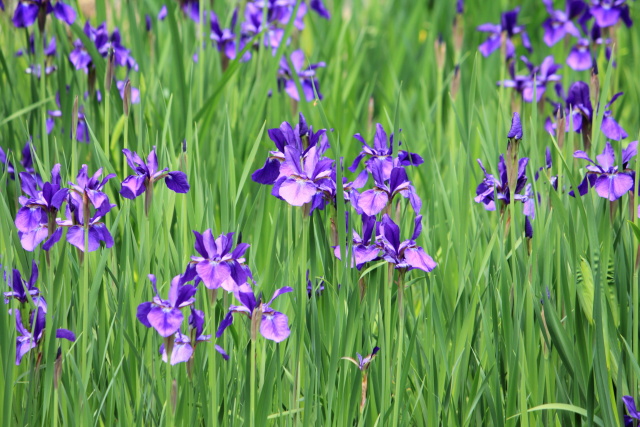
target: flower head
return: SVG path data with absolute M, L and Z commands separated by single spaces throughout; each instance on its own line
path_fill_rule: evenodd
M 76 21 L 76 12 L 67 4 L 57 0 L 52 6 L 52 0 L 19 0 L 19 1 L 13 16 L 12 21 L 16 28 L 23 28 L 31 26 L 37 21 L 41 30 L 43 30 L 47 14 L 53 13 L 57 19 L 71 25 Z
M 9 303 L 11 299 L 15 299 L 22 305 L 27 304 L 29 300 L 28 294 L 29 295 L 37 307 L 46 313 L 47 305 L 39 290 L 35 285 L 38 278 L 38 268 L 36 262 L 32 260 L 32 271 L 28 283 L 23 279 L 19 270 L 15 269 L 14 268 L 11 280 L 7 283 L 12 290 L 8 292 L 4 292 L 5 304 Z
M 243 284 L 234 295 L 240 301 L 241 305 L 231 305 L 228 313 L 221 323 L 216 333 L 218 339 L 223 333 L 225 329 L 233 323 L 233 313 L 241 313 L 246 315 L 251 319 L 252 327 L 252 339 L 256 339 L 255 331 L 259 329 L 260 334 L 265 338 L 276 342 L 280 342 L 287 338 L 290 334 L 290 330 L 288 324 L 288 317 L 284 314 L 273 309 L 270 306 L 277 297 L 285 293 L 294 291 L 291 287 L 283 287 L 275 291 L 271 299 L 265 303 L 261 301 L 261 298 L 256 299 L 252 289 L 247 284 Z
M 515 52 L 515 47 L 511 39 L 516 35 L 521 35 L 523 45 L 530 53 L 532 49 L 528 34 L 523 26 L 517 25 L 517 19 L 520 9 L 518 8 L 505 12 L 501 15 L 501 21 L 499 25 L 489 23 L 483 24 L 477 27 L 478 31 L 489 33 L 489 38 L 479 46 L 479 50 L 483 56 L 487 57 L 501 47 L 503 38 L 504 37 L 506 59 L 514 58 Z
M 15 364 L 19 365 L 22 359 L 31 349 L 36 348 L 41 341 L 46 324 L 46 315 L 44 310 L 40 309 L 36 309 L 31 313 L 28 327 L 25 327 L 22 322 L 20 311 L 16 310 L 11 311 L 15 317 L 18 335 L 16 339 L 16 357 Z M 56 338 L 66 339 L 73 342 L 76 338 L 74 333 L 66 329 L 56 329 Z
M 373 349 L 372 353 L 364 357 L 360 353 L 356 353 L 358 360 L 348 357 L 342 357 L 342 359 L 347 360 L 353 363 L 362 371 L 367 370 L 370 364 L 377 353 L 381 349 L 377 346 Z
M 293 75 L 297 75 L 305 97 L 307 102 L 311 102 L 316 98 L 315 94 L 317 93 L 319 99 L 324 98 L 320 92 L 319 82 L 316 76 L 316 69 L 325 67 L 326 63 L 322 62 L 310 64 L 305 68 L 306 59 L 302 50 L 297 50 L 291 53 L 290 59 L 294 69 L 290 67 L 286 57 L 283 57 L 280 63 L 280 67 L 278 73 L 278 87 L 285 90 L 288 95 L 296 101 L 300 101 L 300 97 Z
M 213 237 L 211 229 L 207 229 L 203 234 L 193 231 L 195 238 L 195 249 L 201 256 L 192 256 L 191 264 L 195 265 L 196 272 L 207 288 L 214 289 L 221 287 L 229 292 L 235 292 L 239 286 L 246 284 L 247 279 L 252 277 L 250 269 L 245 263 L 244 255 L 250 244 L 237 242 L 236 248 L 232 250 L 233 246 L 233 233 L 222 234 L 217 238 Z
M 419 269 L 428 273 L 434 269 L 437 265 L 430 255 L 427 254 L 422 247 L 417 246 L 415 241 L 421 233 L 422 229 L 421 221 L 423 216 L 419 215 L 414 219 L 414 231 L 410 239 L 400 242 L 400 228 L 386 213 L 382 220 L 378 225 L 377 239 L 380 241 L 383 253 L 382 256 L 387 262 L 394 264 L 396 269 L 402 269 L 406 271 L 414 269 Z
M 566 10 L 553 10 L 553 0 L 543 0 L 546 8 L 550 16 L 542 25 L 544 30 L 543 40 L 548 46 L 552 46 L 564 38 L 568 34 L 576 37 L 580 37 L 580 32 L 572 21 L 576 17 L 584 12 L 587 6 L 582 0 L 568 0 L 566 6 Z

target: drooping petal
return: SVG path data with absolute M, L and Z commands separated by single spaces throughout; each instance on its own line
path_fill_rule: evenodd
M 139 305 L 137 309 L 137 318 L 142 324 L 148 328 L 151 328 L 152 326 L 148 319 L 148 315 L 153 305 L 151 302 L 144 302 Z
M 53 7 L 53 12 L 55 17 L 71 26 L 76 20 L 76 13 L 74 9 L 70 6 L 58 0 Z
M 124 197 L 132 200 L 136 198 L 142 194 L 146 190 L 145 182 L 148 178 L 144 175 L 131 175 L 126 178 L 121 184 L 120 194 Z
M 255 171 L 251 176 L 253 181 L 262 184 L 266 185 L 270 185 L 274 184 L 279 175 L 280 169 L 280 161 L 272 158 L 268 158 L 262 168 Z
M 633 178 L 625 173 L 620 173 L 616 174 L 601 174 L 596 180 L 594 186 L 598 195 L 611 201 L 616 200 L 633 188 Z
M 28 251 L 34 251 L 37 246 L 48 236 L 48 232 L 46 224 L 42 224 L 34 230 L 27 232 L 18 232 L 20 239 L 21 244 L 24 249 Z
M 150 325 L 163 337 L 169 337 L 178 331 L 184 318 L 182 312 L 178 309 L 169 309 L 155 306 L 150 309 L 147 318 Z
M 47 216 L 45 212 L 38 206 L 34 207 L 23 207 L 19 209 L 16 215 L 15 224 L 17 229 L 22 232 L 29 232 L 39 227 L 41 223 L 47 221 Z
M 186 174 L 180 171 L 175 171 L 173 172 L 169 172 L 165 178 L 165 183 L 169 189 L 177 193 L 187 193 L 190 188 L 187 178 Z
M 215 289 L 221 286 L 222 283 L 229 278 L 231 274 L 231 270 L 228 264 L 212 261 L 204 261 L 196 264 L 196 270 L 199 276 L 202 280 L 207 288 L 211 289 Z
M 625 130 L 621 127 L 613 117 L 609 116 L 604 116 L 601 126 L 601 130 L 607 138 L 618 141 L 622 139 L 625 139 L 628 135 Z
M 419 247 L 412 247 L 405 250 L 404 255 L 406 262 L 413 268 L 421 269 L 426 272 L 432 271 L 437 265 L 433 259 L 425 252 L 423 248 Z
M 290 334 L 290 330 L 288 324 L 288 318 L 285 314 L 275 311 L 270 312 L 264 312 L 260 326 L 260 332 L 265 338 L 276 342 L 280 342 L 287 338 Z
M 61 328 L 56 330 L 56 338 L 63 339 L 73 342 L 77 339 L 76 338 L 75 334 L 71 331 L 67 329 L 63 329 Z
M 283 198 L 288 203 L 294 206 L 301 206 L 307 203 L 311 202 L 312 198 L 316 193 L 317 190 L 315 185 L 311 182 L 307 180 L 299 178 L 288 178 L 282 182 L 279 188 L 279 196 Z
M 371 189 L 362 193 L 358 198 L 357 204 L 359 209 L 361 209 L 365 214 L 370 216 L 375 215 L 379 213 L 386 207 L 389 200 L 388 194 L 384 191 L 376 189 Z
M 229 311 L 225 317 L 221 322 L 216 332 L 216 338 L 219 338 L 227 327 L 229 327 L 233 322 L 233 312 Z

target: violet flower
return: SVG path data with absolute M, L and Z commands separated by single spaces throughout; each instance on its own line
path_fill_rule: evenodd
M 251 339 L 255 341 L 258 329 L 263 337 L 278 343 L 287 338 L 290 334 L 290 330 L 288 324 L 288 317 L 284 314 L 273 309 L 270 306 L 277 297 L 285 293 L 294 291 L 291 287 L 283 287 L 275 291 L 273 296 L 267 303 L 263 303 L 260 298 L 257 301 L 252 290 L 249 285 L 243 284 L 234 295 L 235 295 L 242 305 L 231 305 L 228 313 L 221 323 L 216 333 L 218 339 L 223 333 L 233 322 L 233 313 L 241 313 L 247 315 L 251 320 Z
M 497 84 L 507 87 L 513 87 L 522 92 L 524 102 L 534 102 L 534 90 L 535 92 L 535 102 L 539 102 L 542 98 L 545 92 L 547 83 L 561 81 L 561 76 L 555 73 L 562 66 L 555 63 L 553 56 L 547 56 L 539 66 L 532 64 L 525 56 L 521 56 L 521 60 L 526 64 L 530 74 L 523 76 L 516 76 L 516 80 L 507 80 Z
M 419 247 L 415 241 L 421 233 L 422 229 L 421 221 L 423 216 L 417 215 L 414 221 L 414 232 L 409 240 L 400 241 L 400 229 L 386 213 L 382 220 L 378 225 L 377 239 L 382 243 L 383 259 L 390 263 L 395 265 L 395 269 L 400 269 L 407 271 L 415 269 L 419 269 L 428 273 L 434 269 L 437 265 L 430 255 L 427 254 L 422 247 Z
M 496 202 L 494 198 L 494 193 L 500 203 L 500 210 L 510 203 L 510 191 L 507 176 L 507 169 L 503 155 L 500 156 L 498 164 L 499 178 L 497 179 L 492 175 L 488 173 L 480 159 L 477 160 L 485 176 L 483 180 L 477 187 L 476 192 L 475 202 L 484 204 L 485 209 L 491 211 L 496 210 Z M 525 157 L 519 159 L 516 186 L 514 193 L 517 196 L 521 194 L 525 187 L 527 182 L 526 169 L 529 159 Z M 516 197 L 517 201 L 522 197 Z
M 352 203 L 355 206 L 357 211 L 361 211 L 367 215 L 376 215 L 392 204 L 394 197 L 399 194 L 404 197 L 409 199 L 412 207 L 416 213 L 419 213 L 421 208 L 421 201 L 409 179 L 403 167 L 393 167 L 388 179 L 384 179 L 384 164 L 378 160 L 371 165 L 371 170 L 374 180 L 374 188 L 366 191 L 359 195 L 352 191 L 351 197 L 353 198 Z
M 633 188 L 635 176 L 635 172 L 627 168 L 629 162 L 637 153 L 637 147 L 638 141 L 632 141 L 622 152 L 622 171 L 619 171 L 615 161 L 615 153 L 610 143 L 607 142 L 602 153 L 596 156 L 597 163 L 590 159 L 584 151 L 579 150 L 574 153 L 574 158 L 586 160 L 592 164 L 586 165 L 587 173 L 578 188 L 579 193 L 581 196 L 586 194 L 590 187 L 594 187 L 598 195 L 611 201 L 615 201 Z M 574 196 L 574 191 L 569 194 Z
M 479 46 L 479 50 L 483 56 L 487 57 L 501 47 L 503 38 L 504 37 L 506 60 L 515 56 L 515 47 L 511 39 L 516 35 L 520 34 L 523 46 L 531 53 L 532 49 L 529 37 L 524 27 L 517 25 L 517 17 L 521 7 L 516 7 L 515 9 L 502 13 L 501 17 L 501 21 L 500 25 L 488 23 L 476 27 L 478 31 L 489 33 L 489 38 Z
M 576 132 L 587 132 L 590 138 L 593 119 L 595 113 L 590 99 L 589 86 L 585 83 L 580 81 L 571 85 L 567 98 L 567 103 L 569 107 L 581 113 L 580 120 L 576 120 L 575 127 Z M 626 132 L 617 122 L 612 116 L 610 106 L 624 93 L 620 92 L 615 94 L 609 102 L 605 105 L 605 109 L 600 129 L 606 137 L 613 140 L 621 140 L 628 136 Z
M 103 57 L 107 57 L 111 48 L 114 54 L 114 62 L 117 66 L 121 66 L 138 71 L 138 64 L 131 55 L 129 50 L 122 45 L 120 31 L 116 28 L 110 35 L 107 29 L 105 21 L 98 28 L 93 28 L 88 21 L 83 29 L 86 35 L 94 44 L 99 54 Z M 69 55 L 69 59 L 71 63 L 77 70 L 81 70 L 87 73 L 94 68 L 92 59 L 83 43 L 79 38 L 74 41 L 74 48 Z
M 172 279 L 168 294 L 168 300 L 162 299 L 159 295 L 156 284 L 156 276 L 150 273 L 148 277 L 152 284 L 155 295 L 153 301 L 140 304 L 137 310 L 137 318 L 143 325 L 149 328 L 153 327 L 164 338 L 169 337 L 178 332 L 182 323 L 184 316 L 181 309 L 192 305 L 196 300 L 192 297 L 196 294 L 197 287 L 185 283 L 194 279 L 194 274 L 188 274 L 189 269 L 185 274 L 176 276 Z
M 260 46 L 256 36 L 263 33 L 264 39 L 264 46 L 272 49 L 273 54 L 280 45 L 284 36 L 284 29 L 276 26 L 273 22 L 273 16 L 270 10 L 267 14 L 267 21 L 263 23 L 263 9 L 253 2 L 248 2 L 245 7 L 245 19 L 241 24 L 241 34 L 247 38 L 255 38 L 256 47 Z
M 244 254 L 250 245 L 246 243 L 238 243 L 233 252 L 233 232 L 221 235 L 217 238 L 213 237 L 211 229 L 207 229 L 203 234 L 193 231 L 195 238 L 195 248 L 201 257 L 193 256 L 190 264 L 194 265 L 198 275 L 208 289 L 216 289 L 221 287 L 229 292 L 234 292 L 252 276 L 250 269 L 245 263 Z
M 318 79 L 316 77 L 316 69 L 327 66 L 323 61 L 315 64 L 310 64 L 305 68 L 305 56 L 302 50 L 296 50 L 290 55 L 291 63 L 293 66 L 293 70 L 289 67 L 289 63 L 284 55 L 280 63 L 280 67 L 278 71 L 278 87 L 281 91 L 283 88 L 289 96 L 296 101 L 300 101 L 300 97 L 293 75 L 297 75 L 306 100 L 308 102 L 314 101 L 316 92 L 319 100 L 324 98 L 320 91 Z
M 223 53 L 229 59 L 235 59 L 238 53 L 245 48 L 247 41 L 247 37 L 242 35 L 237 46 L 236 43 L 236 35 L 234 32 L 237 20 L 237 7 L 233 13 L 231 20 L 230 28 L 221 29 L 217 15 L 213 12 L 210 12 L 210 25 L 211 31 L 210 38 L 215 44 L 218 51 Z M 242 63 L 251 59 L 251 52 L 247 51 L 241 59 Z
M 25 328 L 22 322 L 21 315 L 19 310 L 14 310 L 11 312 L 15 315 L 16 327 L 18 334 L 16 341 L 16 357 L 15 364 L 19 365 L 23 357 L 32 349 L 37 347 L 43 337 L 43 333 L 46 325 L 46 315 L 44 310 L 37 309 L 30 314 L 29 328 Z M 65 329 L 57 329 L 55 334 L 56 338 L 66 339 L 72 342 L 76 339 L 75 334 L 69 330 Z
M 626 4 L 626 0 L 591 0 L 591 6 L 589 10 L 590 14 L 594 17 L 598 26 L 603 27 L 608 27 L 616 25 L 621 18 L 627 27 L 631 27 L 633 23 L 630 16 L 629 6 Z
M 185 173 L 180 171 L 168 172 L 169 168 L 159 169 L 155 145 L 149 154 L 146 162 L 136 153 L 126 149 L 122 150 L 130 167 L 136 172 L 136 175 L 130 175 L 122 181 L 120 194 L 124 197 L 132 200 L 145 193 L 145 213 L 148 214 L 152 199 L 153 193 L 153 186 L 155 182 L 163 180 L 167 187 L 171 190 L 177 193 L 187 193 L 190 187 Z
M 60 1 L 56 1 L 53 6 L 51 0 L 19 0 L 19 1 L 13 16 L 12 21 L 15 27 L 20 28 L 28 27 L 34 24 L 37 19 L 40 30 L 43 31 L 47 14 L 53 13 L 56 18 L 70 25 L 74 23 L 76 19 L 76 13 L 72 7 Z
M 377 123 L 373 146 L 368 145 L 360 133 L 355 134 L 353 137 L 362 143 L 362 150 L 355 159 L 352 165 L 348 168 L 350 172 L 355 172 L 363 158 L 368 158 L 365 162 L 366 167 L 359 178 L 365 180 L 372 171 L 373 164 L 381 163 L 383 168 L 383 178 L 386 180 L 390 178 L 391 172 L 394 167 L 417 166 L 424 162 L 423 158 L 417 154 L 408 152 L 403 150 L 399 150 L 397 159 L 393 158 L 394 133 L 392 133 L 388 139 L 382 124 Z
M 22 305 L 29 303 L 29 295 L 36 307 L 46 313 L 47 309 L 47 305 L 45 300 L 41 295 L 40 290 L 35 285 L 39 274 L 36 262 L 33 259 L 32 264 L 32 270 L 28 282 L 23 279 L 19 270 L 13 269 L 12 279 L 7 283 L 12 290 L 8 292 L 3 292 L 5 305 L 9 303 L 11 299 L 17 300 Z
M 183 334 L 179 331 L 175 333 L 171 354 L 170 363 L 172 365 L 185 362 L 190 362 L 193 358 L 195 350 L 199 342 L 208 342 L 212 335 L 203 335 L 204 314 L 202 311 L 195 309 L 191 305 L 191 313 L 188 320 L 189 329 L 189 333 Z M 160 347 L 159 351 L 164 362 L 168 362 L 167 352 L 164 342 Z M 215 348 L 226 361 L 230 358 L 221 346 L 215 344 Z
M 310 0 L 310 8 L 314 11 L 320 16 L 325 19 L 330 19 L 330 14 L 328 10 L 326 8 L 322 0 Z
M 107 198 L 96 210 L 94 214 L 86 222 L 82 217 L 79 210 L 73 210 L 67 204 L 66 214 L 67 220 L 57 220 L 58 227 L 68 227 L 67 236 L 67 241 L 80 250 L 84 252 L 92 252 L 100 248 L 100 242 L 104 242 L 106 248 L 110 248 L 114 245 L 114 240 L 105 223 L 100 220 L 116 205 L 110 204 Z M 48 249 L 60 239 L 63 230 L 59 228 L 45 244 L 44 249 Z M 85 231 L 87 231 L 87 237 L 88 247 L 85 249 Z
M 570 52 L 567 58 L 567 64 L 573 69 L 577 71 L 582 71 L 590 69 L 593 67 L 593 60 L 590 49 L 590 44 L 589 39 L 579 38 L 577 43 L 572 47 Z
M 572 20 L 585 11 L 587 6 L 582 0 L 567 0 L 566 9 L 565 11 L 553 9 L 553 0 L 542 0 L 550 16 L 542 25 L 544 32 L 543 40 L 548 46 L 552 46 L 564 38 L 569 34 L 575 37 L 580 37 L 580 32 L 574 24 Z
M 628 411 L 628 415 L 625 415 L 624 418 L 625 425 L 630 427 L 634 425 L 634 420 L 640 420 L 640 412 L 636 408 L 635 402 L 633 397 L 628 395 L 621 397 Z
M 67 198 L 69 190 L 61 187 L 60 164 L 56 164 L 51 171 L 51 182 L 47 182 L 42 185 L 42 190 L 38 190 L 38 186 L 35 179 L 29 174 L 24 172 L 20 173 L 22 191 L 30 197 L 20 197 L 21 208 L 17 211 L 15 222 L 23 249 L 33 251 L 43 240 L 48 239 L 43 248 L 48 251 L 59 239 L 62 230 L 57 228 L 56 218 L 62 204 Z
M 365 214 L 362 214 L 362 238 L 354 229 L 353 234 L 351 251 L 352 255 L 351 267 L 356 267 L 359 271 L 368 262 L 378 259 L 381 248 L 375 238 L 373 233 L 376 228 L 376 220 L 375 216 L 369 216 Z M 338 259 L 342 260 L 340 250 L 340 246 L 333 246 L 334 254 Z
M 306 274 L 307 286 L 307 292 L 308 298 L 311 298 L 314 292 L 314 289 L 317 296 L 321 296 L 320 295 L 324 290 L 325 289 L 324 284 L 324 279 L 320 278 L 317 282 L 314 288 L 314 286 L 314 285 L 310 279 L 309 276 L 310 272 L 307 268 Z
M 357 366 L 359 370 L 363 371 L 367 370 L 374 357 L 380 349 L 377 345 L 373 350 L 372 353 L 364 357 L 358 353 L 356 353 L 358 360 L 348 357 L 342 357 L 342 359 L 347 360 L 351 362 Z
M 286 121 L 281 124 L 279 128 L 268 129 L 269 138 L 275 143 L 277 150 L 269 152 L 269 156 L 266 161 L 263 167 L 255 171 L 252 175 L 252 180 L 258 183 L 266 185 L 272 185 L 282 176 L 287 176 L 292 172 L 285 167 L 281 173 L 281 165 L 286 161 L 284 152 L 286 146 L 292 146 L 303 153 L 303 158 L 307 156 L 310 148 L 316 147 L 316 154 L 323 155 L 330 148 L 325 129 L 314 132 L 313 127 L 308 125 L 305 118 L 302 113 L 299 113 L 299 122 L 294 128 Z

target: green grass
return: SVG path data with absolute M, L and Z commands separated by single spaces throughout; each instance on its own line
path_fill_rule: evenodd
M 528 177 L 544 164 L 544 149 L 551 146 L 554 167 L 533 184 L 538 195 L 533 240 L 525 241 L 519 207 L 508 231 L 498 212 L 488 212 L 472 200 L 482 176 L 477 157 L 495 174 L 499 154 L 505 152 L 512 107 L 512 93 L 494 84 L 507 73 L 498 52 L 486 59 L 476 51 L 484 36 L 474 28 L 483 22 L 498 22 L 501 12 L 516 2 L 466 2 L 463 50 L 455 53 L 451 25 L 455 6 L 446 2 L 327 0 L 331 21 L 308 13 L 302 33 L 290 26 L 292 41 L 280 54 L 302 47 L 311 63 L 326 61 L 327 67 L 318 71 L 323 101 L 294 103 L 276 88 L 278 60 L 262 49 L 247 63 L 232 62 L 223 72 L 219 54 L 208 45 L 195 64 L 190 58 L 200 44 L 202 28 L 183 16 L 171 1 L 169 18 L 144 32 L 144 14 L 156 17 L 161 1 L 125 2 L 115 9 L 98 0 L 98 15 L 106 15 L 110 31 L 117 26 L 140 67 L 128 77 L 142 95 L 127 119 L 115 83 L 104 105 L 83 97 L 88 79 L 65 59 L 85 22 L 79 20 L 69 29 L 51 18 L 46 30 L 58 36 L 58 70 L 42 82 L 23 72 L 29 62 L 13 53 L 27 44 L 27 32 L 11 27 L 12 4 L 0 17 L 0 144 L 19 171 L 20 150 L 33 134 L 37 169 L 46 180 L 53 163 L 62 164 L 63 182 L 73 181 L 80 165 L 118 175 L 105 189 L 116 208 L 105 217 L 116 245 L 85 255 L 83 263 L 74 247 L 62 241 L 52 249 L 48 266 L 43 250 L 23 251 L 14 223 L 21 187 L 0 167 L 0 264 L 7 273 L 16 268 L 28 277 L 34 258 L 41 269 L 38 284 L 49 304 L 44 342 L 15 366 L 15 319 L 0 309 L 0 425 L 245 425 L 253 415 L 257 425 L 375 425 L 518 426 L 619 425 L 625 412 L 622 395 L 639 396 L 638 275 L 638 222 L 635 200 L 626 195 L 613 205 L 594 194 L 572 199 L 567 190 L 582 181 L 584 162 L 573 160 L 573 151 L 581 147 L 581 136 L 570 133 L 561 147 L 542 128 L 551 107 L 517 103 L 525 129 L 520 154 L 529 157 Z M 361 147 L 352 134 L 372 140 L 376 122 L 400 136 L 402 148 L 424 156 L 424 165 L 406 169 L 423 201 L 423 232 L 418 241 L 439 265 L 432 273 L 411 270 L 405 277 L 403 327 L 398 327 L 397 285 L 390 284 L 385 263 L 377 261 L 357 272 L 333 257 L 330 221 L 336 217 L 340 243 L 345 241 L 344 202 L 307 218 L 249 178 L 273 147 L 265 130 L 296 119 L 300 110 L 315 129 L 329 128 L 330 156 L 349 166 Z M 251 245 L 246 257 L 259 290 L 267 297 L 284 285 L 295 289 L 275 301 L 274 308 L 288 315 L 292 335 L 280 345 L 260 338 L 256 343 L 255 408 L 250 407 L 251 346 L 248 320 L 240 316 L 221 338 L 197 347 L 190 375 L 184 363 L 170 367 L 157 354 L 162 338 L 136 320 L 136 307 L 154 295 L 146 275 L 156 274 L 161 296 L 194 254 L 192 229 L 201 232 L 210 227 L 217 234 L 234 231 Z M 601 100 L 621 90 L 626 93 L 613 107 L 614 115 L 635 141 L 639 132 L 640 84 L 635 71 L 640 67 L 639 7 L 631 3 L 634 28 L 617 28 L 616 68 L 610 67 L 599 53 Z M 184 196 L 157 185 L 150 215 L 145 217 L 143 201 L 122 199 L 119 182 L 131 173 L 120 155 L 125 145 L 145 155 L 155 144 L 160 165 L 187 172 L 192 189 Z M 526 25 L 535 49 L 531 59 L 535 64 L 551 53 L 562 64 L 571 45 L 544 46 L 540 25 L 547 15 L 539 0 L 523 0 L 520 23 Z M 234 297 L 221 291 L 213 305 L 200 288 L 195 306 L 206 313 L 205 333 L 214 334 Z M 69 136 L 72 105 L 78 95 L 93 136 L 90 144 L 73 143 Z M 360 413 L 362 372 L 343 358 L 369 354 L 376 344 L 382 348 L 368 370 L 367 404 Z M 54 110 L 57 91 L 63 113 L 51 135 L 41 138 L 46 110 Z M 448 47 L 443 70 L 435 66 L 434 41 L 441 32 Z M 411 235 L 414 213 L 403 201 L 400 222 L 403 240 Z M 325 292 L 306 299 L 306 270 L 313 279 L 324 279 Z M 565 65 L 560 72 L 565 86 L 576 80 L 589 81 L 589 72 L 575 72 Z M 74 344 L 55 339 L 55 328 L 71 328 L 79 337 Z M 96 87 L 104 92 L 105 59 L 96 57 Z M 233 4 L 214 2 L 223 26 L 229 22 Z M 452 97 L 453 68 L 460 58 L 460 91 Z M 606 139 L 595 129 L 591 157 L 602 151 Z M 55 389 L 57 346 L 62 348 L 61 376 Z M 213 348 L 220 344 L 231 357 L 225 362 Z M 559 191 L 552 190 L 550 176 L 559 175 Z M 359 280 L 366 283 L 366 294 L 360 299 Z

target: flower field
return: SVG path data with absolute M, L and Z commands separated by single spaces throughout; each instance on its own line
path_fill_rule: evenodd
M 633 106 L 640 104 L 640 6 L 632 0 L 407 1 L 335 0 L 168 0 L 120 1 L 0 0 L 0 279 L 5 305 L 0 311 L 0 425 L 333 426 L 638 426 L 640 416 L 635 402 L 640 396 L 640 158 L 637 154 L 640 118 Z

